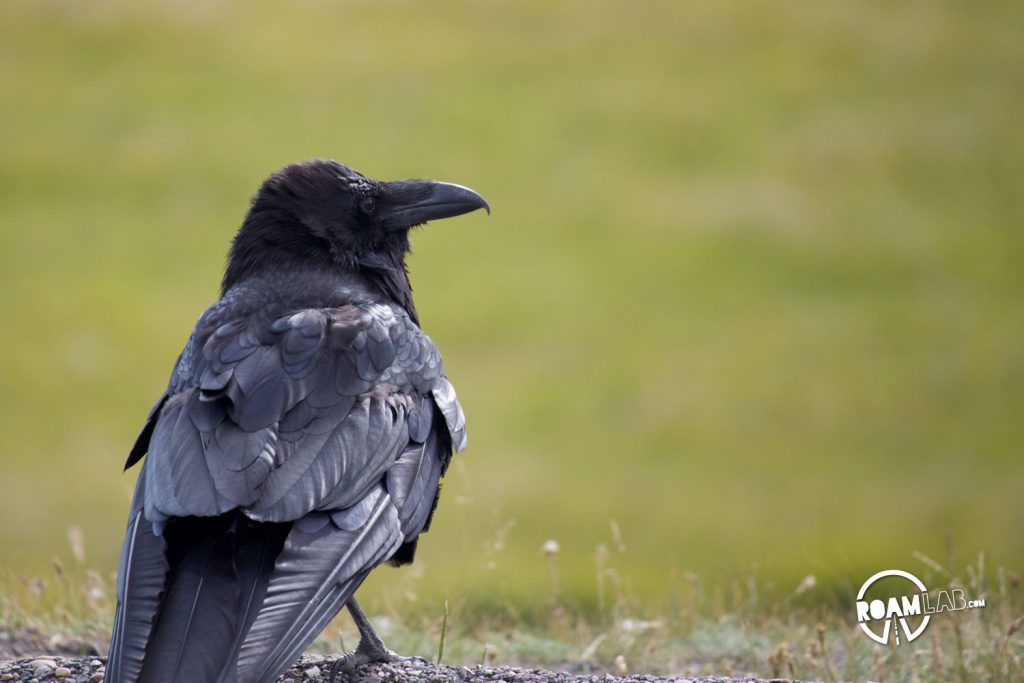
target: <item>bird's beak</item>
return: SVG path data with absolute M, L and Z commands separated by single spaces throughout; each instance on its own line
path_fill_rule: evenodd
M 391 230 L 404 229 L 433 220 L 457 216 L 482 208 L 490 213 L 490 206 L 483 197 L 469 188 L 456 184 L 425 180 L 403 180 L 387 183 L 379 201 L 380 219 L 384 227 Z

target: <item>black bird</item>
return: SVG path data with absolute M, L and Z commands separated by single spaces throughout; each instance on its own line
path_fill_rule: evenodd
M 269 177 L 258 191 L 230 249 L 220 299 L 202 314 L 173 370 L 168 388 L 153 408 L 127 460 L 126 469 L 145 458 L 136 484 L 117 580 L 118 603 L 105 680 L 111 683 L 170 681 L 248 683 L 275 681 L 346 604 L 362 634 L 358 648 L 337 661 L 336 668 L 395 658 L 373 631 L 353 595 L 371 570 L 379 564 L 412 562 L 419 534 L 428 528 L 444 473 L 453 453 L 465 446 L 465 418 L 434 343 L 420 328 L 405 263 L 412 226 L 489 207 L 479 194 L 459 185 L 423 180 L 377 182 L 336 161 L 316 160 L 288 166 Z

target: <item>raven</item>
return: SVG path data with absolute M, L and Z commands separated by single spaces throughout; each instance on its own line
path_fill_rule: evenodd
M 346 604 L 362 636 L 357 649 L 337 660 L 332 671 L 396 657 L 374 632 L 353 595 L 374 566 L 412 562 L 419 534 L 428 529 L 451 453 L 465 446 L 465 418 L 434 343 L 420 328 L 405 262 L 412 226 L 490 206 L 479 194 L 460 185 L 425 180 L 375 181 L 334 160 L 315 160 L 287 166 L 269 177 L 259 189 L 230 248 L 219 300 L 202 314 L 173 369 L 168 388 L 155 404 L 127 459 L 126 469 L 144 458 L 131 505 L 117 579 L 117 607 L 106 673 L 107 682 L 261 683 L 275 681 Z

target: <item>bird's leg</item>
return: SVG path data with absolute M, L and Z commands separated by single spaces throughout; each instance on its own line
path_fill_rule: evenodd
M 360 633 L 360 640 L 356 649 L 343 655 L 337 659 L 331 667 L 329 682 L 334 683 L 335 678 L 340 671 L 350 673 L 356 668 L 368 663 L 401 661 L 421 659 L 414 657 L 403 657 L 388 649 L 380 637 L 375 633 L 367 617 L 353 596 L 346 605 Z
M 347 603 L 348 609 L 360 633 L 360 640 L 355 652 L 364 655 L 369 662 L 382 661 L 391 661 L 397 658 L 396 654 L 388 649 L 374 630 L 367 616 L 353 595 Z

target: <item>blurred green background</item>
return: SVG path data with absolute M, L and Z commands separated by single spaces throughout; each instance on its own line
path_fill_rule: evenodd
M 114 568 L 135 473 L 120 474 L 125 455 L 199 313 L 214 299 L 228 243 L 261 179 L 289 161 L 334 156 L 375 178 L 429 176 L 470 185 L 486 195 L 495 211 L 435 224 L 414 236 L 413 279 L 425 328 L 439 344 L 468 415 L 470 446 L 449 472 L 440 510 L 414 570 L 380 570 L 367 589 L 380 600 L 399 588 L 435 602 L 443 598 L 531 605 L 548 599 L 549 569 L 540 545 L 554 538 L 562 592 L 585 603 L 596 596 L 598 544 L 633 596 L 663 600 L 692 572 L 707 586 L 748 575 L 785 596 L 808 574 L 843 600 L 869 575 L 884 568 L 918 569 L 913 551 L 943 558 L 946 531 L 964 562 L 984 551 L 991 566 L 1024 567 L 1024 192 L 1024 57 L 1019 4 L 998 2 L 541 2 L 73 2 L 11 0 L 0 5 L 0 477 L 0 563 L 31 572 L 67 550 L 66 527 L 83 528 L 92 566 Z

